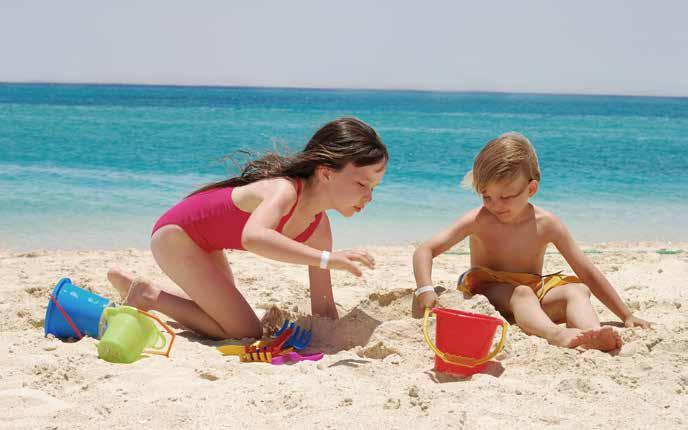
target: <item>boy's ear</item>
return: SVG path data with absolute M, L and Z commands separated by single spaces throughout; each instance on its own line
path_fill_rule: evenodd
M 539 188 L 539 181 L 538 181 L 534 179 L 529 182 L 528 187 L 528 193 L 529 197 L 533 197 L 535 195 Z

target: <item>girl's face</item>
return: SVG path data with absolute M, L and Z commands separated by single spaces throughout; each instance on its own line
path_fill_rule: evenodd
M 538 185 L 538 181 L 534 180 L 529 180 L 523 175 L 518 175 L 516 178 L 504 181 L 494 182 L 488 185 L 482 194 L 483 202 L 483 206 L 501 222 L 508 223 L 515 220 L 528 205 L 529 198 L 533 196 L 537 190 Z
M 350 217 L 363 210 L 368 203 L 372 200 L 373 189 L 379 184 L 383 177 L 386 170 L 387 161 L 385 160 L 377 164 L 367 166 L 357 167 L 353 163 L 349 163 L 340 171 L 325 169 L 322 173 L 326 182 L 326 186 L 333 208 L 346 217 Z

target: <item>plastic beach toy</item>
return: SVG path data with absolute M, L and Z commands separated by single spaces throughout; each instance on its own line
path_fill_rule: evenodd
M 285 330 L 289 329 L 293 330 L 293 334 L 291 336 L 284 345 L 286 347 L 292 347 L 297 350 L 301 350 L 307 347 L 312 339 L 312 332 L 308 330 L 303 329 L 299 326 L 289 320 L 285 320 L 284 324 L 276 334 L 279 337 Z
M 293 335 L 293 329 L 288 328 L 272 341 L 261 347 L 248 346 L 244 353 L 239 354 L 240 360 L 243 362 L 252 362 L 256 361 L 263 362 L 271 362 L 273 357 L 283 353 L 290 352 L 294 349 L 285 347 L 287 340 Z
M 280 365 L 292 362 L 307 361 L 317 361 L 323 358 L 324 353 L 317 353 L 302 355 L 290 348 L 284 349 L 273 353 L 265 343 L 260 347 L 261 343 L 257 342 L 250 345 L 228 345 L 217 348 L 226 355 L 239 355 L 241 362 L 263 362 L 270 363 L 274 365 Z
M 245 353 L 239 355 L 241 362 L 261 362 L 272 363 L 279 355 L 277 354 L 286 354 L 290 353 L 294 350 L 291 348 L 284 350 L 280 350 L 273 354 L 273 351 L 268 348 L 270 347 L 264 347 L 257 350 Z
M 282 352 L 294 350 L 290 347 L 285 349 L 285 344 L 292 334 L 293 330 L 288 328 L 276 338 L 272 340 L 263 340 L 255 342 L 251 344 L 243 345 L 225 345 L 216 348 L 224 355 L 235 355 L 240 357 L 241 361 L 245 361 L 250 362 L 254 361 L 269 362 L 272 360 L 272 356 L 275 356 Z
M 271 342 L 262 340 L 261 341 L 257 341 L 250 344 L 232 345 L 225 345 L 217 347 L 217 350 L 224 355 L 240 356 L 251 351 L 257 351 L 268 345 Z
M 52 334 L 59 338 L 75 338 L 80 339 L 84 336 L 99 338 L 104 330 L 103 310 L 114 305 L 110 300 L 75 286 L 69 278 L 62 278 L 56 285 L 50 296 L 45 316 L 44 331 L 45 335 Z
M 423 334 L 428 345 L 435 353 L 435 369 L 439 372 L 453 373 L 466 376 L 481 372 L 484 368 L 486 363 L 497 355 L 503 348 L 507 334 L 508 324 L 500 319 L 485 315 L 456 310 L 441 308 L 425 309 L 423 325 Z M 437 315 L 436 330 L 436 346 L 431 340 L 428 333 L 428 319 L 433 314 Z M 502 329 L 501 338 L 494 351 L 489 352 L 496 330 L 500 325 Z
M 248 352 L 252 350 L 258 350 L 267 345 L 269 342 L 260 340 L 262 341 L 257 341 L 250 344 L 242 345 L 225 345 L 217 347 L 217 350 L 224 355 L 232 355 L 239 356 L 244 353 Z
M 97 347 L 100 358 L 113 363 L 130 363 L 139 359 L 142 353 L 162 355 L 168 357 L 176 335 L 169 326 L 153 315 L 129 306 L 122 306 L 115 308 L 107 308 L 104 313 L 108 326 Z M 153 321 L 157 322 L 168 332 L 171 337 L 167 350 L 162 351 L 167 343 L 166 339 L 158 329 Z
M 288 320 L 286 320 L 276 334 L 277 338 L 274 341 L 266 340 L 257 341 L 251 344 L 245 345 L 225 345 L 216 348 L 224 355 L 235 355 L 239 356 L 249 352 L 256 352 L 267 346 L 271 346 L 271 353 L 277 353 L 275 346 L 278 339 L 281 340 L 285 339 L 285 332 L 289 331 L 288 337 L 281 346 L 281 348 L 292 348 L 296 350 L 301 350 L 307 347 L 310 343 L 312 339 L 312 332 L 301 328 Z
M 277 332 L 278 336 L 272 340 L 263 340 L 245 345 L 225 345 L 216 348 L 224 355 L 236 355 L 240 357 L 241 362 L 264 362 L 279 365 L 291 362 L 308 361 L 315 361 L 319 360 L 325 355 L 322 353 L 318 353 L 302 355 L 293 350 L 298 348 L 306 348 L 312 337 L 311 331 L 302 330 L 297 326 L 287 320 L 281 329 Z
M 272 358 L 271 363 L 274 365 L 278 365 L 285 364 L 290 362 L 309 361 L 317 361 L 323 358 L 324 354 L 322 353 L 317 353 L 302 355 L 296 352 L 287 352 L 289 353 L 282 354 Z

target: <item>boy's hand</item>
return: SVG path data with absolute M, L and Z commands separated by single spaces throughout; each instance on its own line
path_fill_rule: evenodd
M 647 328 L 651 328 L 652 323 L 649 322 L 639 318 L 633 315 L 630 315 L 624 322 L 625 327 L 631 328 L 632 327 L 640 327 L 645 329 Z
M 438 297 L 434 291 L 428 291 L 416 297 L 414 294 L 412 306 L 412 318 L 422 318 L 426 308 L 432 308 L 436 306 Z

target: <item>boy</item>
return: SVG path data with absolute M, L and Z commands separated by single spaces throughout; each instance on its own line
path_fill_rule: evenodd
M 536 153 L 528 139 L 518 133 L 506 133 L 489 142 L 476 157 L 473 167 L 464 180 L 483 196 L 483 205 L 466 213 L 452 225 L 418 247 L 413 256 L 414 273 L 417 285 L 414 308 L 420 310 L 434 306 L 437 299 L 431 281 L 432 260 L 468 236 L 470 249 L 471 269 L 462 275 L 459 281 L 459 289 L 469 294 L 482 293 L 502 313 L 513 316 L 519 327 L 526 333 L 547 339 L 553 345 L 572 348 L 579 346 L 607 351 L 621 348 L 622 341 L 617 331 L 608 326 L 602 327 L 590 301 L 590 291 L 629 327 L 637 326 L 648 328 L 650 323 L 634 316 L 608 281 L 578 247 L 561 221 L 551 213 L 528 202 L 538 190 L 540 174 Z M 557 274 L 541 276 L 546 248 L 549 243 L 553 243 L 578 277 Z M 557 324 L 566 322 L 566 327 Z

